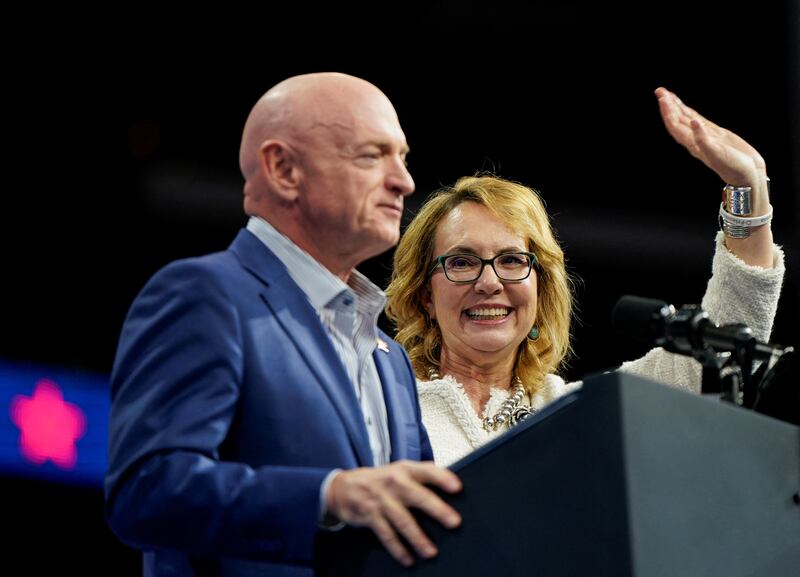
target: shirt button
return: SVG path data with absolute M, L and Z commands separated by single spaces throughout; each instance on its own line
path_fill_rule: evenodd
M 367 420 L 367 424 L 371 426 L 372 425 L 372 421 L 371 417 L 368 417 Z

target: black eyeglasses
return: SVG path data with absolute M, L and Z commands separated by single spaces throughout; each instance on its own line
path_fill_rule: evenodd
M 440 265 L 447 279 L 454 283 L 468 283 L 473 282 L 479 278 L 487 264 L 491 266 L 499 279 L 505 281 L 521 281 L 529 277 L 531 270 L 538 262 L 534 253 L 519 251 L 521 252 L 501 253 L 490 259 L 484 259 L 472 254 L 459 254 L 441 255 L 436 258 L 436 263 L 428 274 L 429 278 Z

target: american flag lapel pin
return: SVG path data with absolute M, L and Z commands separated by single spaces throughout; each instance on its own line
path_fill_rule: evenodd
M 377 348 L 382 351 L 386 353 L 390 352 L 389 351 L 389 347 L 388 343 L 383 340 L 379 338 L 377 338 Z

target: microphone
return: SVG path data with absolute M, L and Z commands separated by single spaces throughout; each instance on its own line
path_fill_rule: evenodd
M 670 352 L 691 356 L 703 365 L 701 388 L 703 394 L 721 394 L 721 399 L 796 424 L 800 424 L 800 381 L 797 377 L 800 364 L 795 363 L 794 347 L 759 342 L 745 324 L 715 325 L 698 304 L 684 305 L 678 309 L 663 301 L 626 294 L 617 301 L 612 311 L 612 326 L 618 334 L 661 347 Z M 756 360 L 763 361 L 754 373 L 753 368 Z
M 750 354 L 752 359 L 769 359 L 774 351 L 774 347 L 760 342 L 755 338 L 751 329 L 741 323 L 719 326 L 713 323 L 699 305 L 684 305 L 678 309 L 661 300 L 625 295 L 618 300 L 612 311 L 612 326 L 618 334 L 637 340 L 649 342 L 675 353 L 693 356 L 711 351 L 716 352 L 733 352 L 739 354 L 746 351 Z

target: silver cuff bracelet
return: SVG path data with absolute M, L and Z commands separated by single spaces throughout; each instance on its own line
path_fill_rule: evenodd
M 753 189 L 749 186 L 737 187 L 730 185 L 726 185 L 723 189 L 723 204 L 726 211 L 730 214 L 737 216 L 748 217 L 752 212 L 752 201 L 751 194 Z

